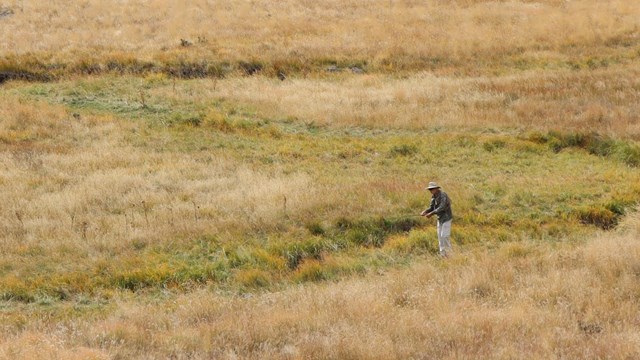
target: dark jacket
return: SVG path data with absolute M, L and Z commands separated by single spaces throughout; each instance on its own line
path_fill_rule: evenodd
M 451 202 L 447 194 L 443 191 L 440 191 L 436 194 L 432 195 L 430 206 L 426 211 L 427 213 L 434 212 L 437 216 L 439 222 L 442 223 L 452 220 L 453 218 L 451 207 Z

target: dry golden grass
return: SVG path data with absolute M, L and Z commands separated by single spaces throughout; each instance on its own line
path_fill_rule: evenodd
M 468 69 L 483 68 L 482 63 L 508 55 L 561 60 L 573 55 L 608 55 L 606 48 L 637 45 L 640 6 L 637 2 L 620 0 L 546 1 L 459 1 L 455 2 L 378 0 L 372 1 L 236 1 L 214 2 L 199 0 L 186 3 L 167 0 L 136 2 L 86 0 L 72 3 L 60 0 L 37 1 L 23 0 L 4 0 L 3 4 L 14 9 L 16 14 L 0 20 L 1 37 L 0 52 L 6 55 L 16 55 L 39 62 L 55 64 L 85 61 L 99 63 L 114 58 L 164 61 L 168 59 L 182 60 L 239 61 L 257 60 L 273 64 L 288 63 L 303 67 L 309 62 L 338 61 L 355 64 L 366 62 L 373 68 L 390 71 L 403 68 L 458 67 L 470 60 L 478 61 Z M 180 46 L 181 38 L 192 42 L 193 46 Z
M 307 212 L 306 208 L 315 206 L 321 188 L 305 173 L 285 173 L 277 169 L 262 172 L 224 154 L 202 153 L 198 155 L 177 152 L 149 153 L 143 148 L 136 148 L 127 137 L 146 131 L 142 124 L 131 124 L 115 118 L 90 116 L 77 119 L 61 107 L 53 107 L 42 103 L 26 105 L 15 99 L 2 99 L 0 110 L 0 140 L 3 150 L 0 161 L 4 170 L 0 176 L 4 205 L 0 215 L 3 219 L 0 229 L 5 245 L 39 243 L 49 239 L 86 240 L 90 246 L 125 246 L 131 239 L 164 236 L 170 238 L 178 233 L 215 233 L 234 228 L 240 231 L 259 224 L 273 224 L 284 218 L 283 199 L 287 197 L 287 211 L 293 214 Z M 160 134 L 158 141 L 162 143 L 170 134 Z
M 149 95 L 180 102 L 191 101 L 203 102 L 207 99 L 223 99 L 241 103 L 256 109 L 261 116 L 273 119 L 286 119 L 336 127 L 351 127 L 355 126 L 400 129 L 444 129 L 453 130 L 497 128 L 524 131 L 547 131 L 552 130 L 589 133 L 593 132 L 608 136 L 640 139 L 640 67 L 635 64 L 583 72 L 565 70 L 525 72 L 516 75 L 467 78 L 436 76 L 430 73 L 417 73 L 405 78 L 377 75 L 328 79 L 295 79 L 284 82 L 265 77 L 232 78 L 217 81 L 199 80 L 175 91 L 170 83 L 152 90 Z
M 341 274 L 365 271 L 368 260 L 362 256 L 368 246 L 383 246 L 390 227 L 374 217 L 399 218 L 424 206 L 421 179 L 429 173 L 441 176 L 457 199 L 458 241 L 468 243 L 499 239 L 562 237 L 593 231 L 579 221 L 610 228 L 640 192 L 637 172 L 625 166 L 638 161 L 637 147 L 625 148 L 631 159 L 595 157 L 583 151 L 555 152 L 527 136 L 526 131 L 555 129 L 557 125 L 536 117 L 498 121 L 504 100 L 481 106 L 496 91 L 515 91 L 523 107 L 554 103 L 551 95 L 527 89 L 528 76 L 469 80 L 442 78 L 422 74 L 404 80 L 379 75 L 321 80 L 296 79 L 286 82 L 260 77 L 175 82 L 157 74 L 146 79 L 113 77 L 85 78 L 50 84 L 6 84 L 0 102 L 0 163 L 6 170 L 0 176 L 5 207 L 0 209 L 4 275 L 0 278 L 4 300 L 30 302 L 74 299 L 80 296 L 110 297 L 113 291 L 170 286 L 184 288 L 209 282 L 234 286 L 266 287 L 288 281 L 323 280 Z M 585 100 L 594 101 L 607 92 L 575 90 L 572 80 L 595 81 L 572 72 L 548 75 L 577 113 Z M 608 129 L 592 119 L 575 113 L 564 128 L 583 132 L 591 129 L 620 138 L 635 137 L 632 115 Z M 429 233 L 416 231 L 409 240 L 389 239 L 386 263 L 401 261 L 416 251 L 430 251 Z M 622 70 L 610 69 L 595 73 L 592 78 L 612 84 L 625 99 L 635 96 L 635 82 L 624 82 Z M 347 261 L 338 261 L 325 254 L 339 252 L 354 244 L 357 255 Z M 418 122 L 423 113 L 455 113 L 440 123 Z M 200 125 L 163 122 L 191 113 Z M 637 106 L 617 98 L 619 113 L 631 113 Z M 442 94 L 433 107 L 425 106 L 419 98 Z M 338 230 L 344 220 L 360 225 L 346 232 Z M 546 193 L 539 195 L 530 190 L 544 181 Z M 33 97 L 68 106 L 33 103 Z M 607 191 L 592 195 L 592 189 L 606 184 Z M 501 168 L 486 168 L 486 163 L 501 164 Z M 386 117 L 395 107 L 397 119 Z M 473 119 L 477 122 L 456 121 L 457 117 Z M 494 123 L 483 111 L 497 115 Z M 139 92 L 144 92 L 146 104 L 141 103 Z M 406 94 L 411 88 L 426 89 Z M 493 127 L 483 135 L 483 127 Z
M 637 167 L 640 163 L 640 3 L 636 1 L 482 1 L 478 0 L 264 1 L 61 1 L 0 0 L 14 12 L 0 18 L 0 80 L 59 79 L 45 84 L 10 82 L 0 87 L 0 359 L 174 359 L 439 358 L 640 358 L 639 217 L 637 212 L 618 222 L 640 196 Z M 432 223 L 392 221 L 390 215 L 416 212 L 425 205 L 422 189 L 426 177 L 443 183 L 455 200 L 455 257 L 444 262 L 435 257 Z M 185 82 L 166 77 L 216 77 Z M 616 231 L 598 232 L 593 224 L 606 228 L 618 225 Z M 105 73 L 112 75 L 78 78 L 72 75 Z M 412 230 L 384 230 L 400 223 Z M 242 66 L 264 68 L 257 75 Z
M 508 243 L 493 247 L 461 250 L 453 259 L 446 261 L 429 260 L 407 269 L 335 283 L 307 285 L 275 293 L 256 294 L 247 298 L 222 296 L 208 291 L 198 291 L 151 303 L 123 298 L 114 312 L 104 317 L 67 321 L 65 325 L 31 321 L 23 328 L 7 327 L 0 345 L 0 357 L 16 359 L 73 358 L 154 358 L 289 359 L 317 358 L 334 359 L 357 358 L 399 359 L 414 358 L 462 359 L 471 358 L 635 358 L 640 356 L 640 320 L 637 311 L 640 288 L 637 279 L 640 269 L 637 262 L 640 252 L 638 214 L 629 217 L 618 232 L 601 234 L 587 241 L 575 244 Z

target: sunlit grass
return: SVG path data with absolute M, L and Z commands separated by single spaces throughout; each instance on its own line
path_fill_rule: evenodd
M 428 221 L 412 217 L 424 208 L 428 199 L 423 187 L 428 178 L 442 182 L 455 200 L 456 225 L 453 240 L 458 246 L 530 239 L 577 239 L 598 228 L 611 229 L 637 200 L 640 188 L 633 162 L 605 149 L 638 148 L 631 140 L 609 140 L 578 133 L 494 131 L 454 124 L 435 129 L 391 128 L 383 122 L 370 127 L 338 123 L 317 125 L 294 119 L 283 119 L 246 100 L 205 95 L 207 85 L 197 81 L 179 82 L 179 97 L 166 90 L 167 82 L 132 78 L 99 78 L 51 84 L 9 86 L 1 136 L 6 150 L 3 161 L 9 170 L 2 175 L 7 206 L 3 211 L 4 264 L 3 299 L 34 302 L 40 293 L 63 300 L 80 296 L 110 296 L 111 291 L 169 288 L 188 289 L 195 285 L 211 284 L 224 289 L 279 287 L 290 282 L 326 280 L 351 274 L 356 268 L 399 265 L 414 256 L 434 252 L 435 238 Z M 327 259 L 345 252 L 354 259 L 352 265 L 339 265 Z M 138 89 L 149 92 L 144 104 L 138 97 Z M 174 121 L 193 117 L 198 121 Z
M 254 2 L 228 1 L 221 3 L 195 1 L 180 3 L 164 0 L 122 4 L 93 0 L 70 4 L 60 0 L 37 1 L 11 0 L 3 4 L 13 10 L 13 15 L 2 18 L 3 39 L 0 49 L 5 56 L 0 61 L 0 71 L 25 71 L 27 78 L 53 78 L 70 74 L 95 74 L 107 72 L 117 74 L 160 72 L 182 77 L 225 76 L 258 72 L 274 77 L 280 74 L 299 76 L 324 73 L 331 66 L 348 73 L 354 67 L 367 71 L 388 73 L 431 70 L 450 75 L 507 72 L 530 69 L 592 69 L 637 60 L 639 47 L 637 34 L 640 7 L 636 1 L 559 1 L 555 0 L 531 2 L 460 1 L 456 2 L 379 0 L 371 1 L 327 1 L 312 3 L 295 0 Z
M 634 1 L 358 1 L 174 2 L 162 0 L 122 4 L 91 0 L 75 2 L 25 0 L 0 3 L 0 200 L 0 359 L 192 358 L 197 359 L 406 358 L 639 358 L 638 320 L 638 202 L 640 198 L 639 5 Z M 454 201 L 453 258 L 439 259 L 434 222 L 417 216 L 430 199 L 423 186 L 429 181 L 438 181 Z
M 465 358 L 479 356 L 520 358 L 522 349 L 527 349 L 525 356 L 587 358 L 592 356 L 635 357 L 640 353 L 637 336 L 637 298 L 638 216 L 628 216 L 620 231 L 599 234 L 579 243 L 522 241 L 459 249 L 454 257 L 444 262 L 427 256 L 422 263 L 407 268 L 336 282 L 324 282 L 291 288 L 278 292 L 265 292 L 243 297 L 233 297 L 205 289 L 185 294 L 169 290 L 162 294 L 120 298 L 117 308 L 107 307 L 96 313 L 95 306 L 79 301 L 71 304 L 55 302 L 43 310 L 43 305 L 22 305 L 3 311 L 3 322 L 8 329 L 22 329 L 7 333 L 0 343 L 0 355 L 17 358 L 43 358 L 55 355 L 62 358 L 165 357 L 178 353 L 196 358 L 336 358 L 361 357 L 408 358 L 412 357 Z M 344 259 L 331 259 L 332 267 L 328 269 L 316 260 L 307 261 L 297 272 L 297 280 L 330 280 L 332 272 L 345 266 Z M 269 275 L 257 269 L 239 272 L 237 276 L 249 288 L 258 289 L 268 284 Z M 26 319 L 22 315 L 33 313 L 48 317 L 44 323 Z M 52 327 L 53 320 L 71 324 L 69 328 Z M 66 320 L 72 310 L 74 320 Z

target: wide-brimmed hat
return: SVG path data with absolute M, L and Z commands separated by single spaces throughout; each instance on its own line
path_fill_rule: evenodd
M 429 182 L 429 183 L 426 189 L 430 190 L 433 189 L 437 189 L 441 187 L 434 182 Z

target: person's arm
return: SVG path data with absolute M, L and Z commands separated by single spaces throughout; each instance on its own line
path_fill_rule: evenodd
M 433 211 L 435 206 L 435 200 L 433 197 L 430 202 L 430 207 L 421 212 L 420 216 L 428 216 L 428 218 Z

